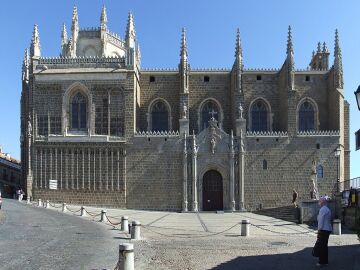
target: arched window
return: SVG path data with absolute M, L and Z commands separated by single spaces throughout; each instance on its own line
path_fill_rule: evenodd
M 267 108 L 265 104 L 262 100 L 259 100 L 254 102 L 251 108 L 251 127 L 252 131 L 267 131 L 268 129 L 268 113 Z
M 86 130 L 87 126 L 87 106 L 86 99 L 81 93 L 77 93 L 72 99 L 71 104 L 71 129 L 74 130 Z
M 164 102 L 159 100 L 152 107 L 151 115 L 152 119 L 151 124 L 152 122 L 152 131 L 167 131 L 169 128 L 169 122 L 168 118 L 169 114 L 168 110 Z
M 299 111 L 299 131 L 310 131 L 315 129 L 315 123 L 314 125 L 315 115 L 315 111 L 313 105 L 308 101 L 304 101 L 301 105 Z
M 201 112 L 201 116 L 200 129 L 202 130 L 208 127 L 209 125 L 209 121 L 213 116 L 218 122 L 219 120 L 219 109 L 217 105 L 214 101 L 210 100 L 209 99 L 202 107 Z
M 323 178 L 324 174 L 323 170 L 323 166 L 322 165 L 318 165 L 316 169 L 317 169 L 317 178 Z

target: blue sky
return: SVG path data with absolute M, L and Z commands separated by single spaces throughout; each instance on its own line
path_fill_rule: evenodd
M 58 56 L 60 51 L 60 31 L 64 21 L 70 33 L 72 8 L 75 3 L 78 7 L 80 27 L 98 27 L 101 7 L 105 3 L 108 13 L 108 25 L 111 31 L 124 36 L 128 10 L 132 10 L 135 18 L 135 25 L 142 56 L 142 67 L 175 68 L 178 64 L 181 27 L 186 27 L 190 62 L 191 67 L 222 68 L 230 68 L 234 59 L 236 28 L 240 27 L 245 68 L 280 68 L 285 58 L 287 30 L 288 25 L 292 25 L 296 68 L 306 68 L 318 41 L 327 43 L 331 53 L 331 65 L 333 61 L 334 33 L 335 29 L 339 29 L 343 60 L 345 88 L 345 97 L 351 104 L 351 130 L 350 134 L 351 146 L 351 177 L 360 176 L 360 151 L 355 152 L 354 132 L 360 128 L 360 112 L 357 108 L 354 93 L 360 82 L 359 66 L 360 60 L 360 1 L 356 0 L 339 1 L 331 0 L 304 0 L 300 1 L 284 0 L 228 0 L 224 1 L 200 0 L 175 0 L 151 1 L 145 0 L 99 1 L 95 0 L 59 1 L 40 0 L 28 1 L 1 1 L 0 8 L 1 41 L 0 58 L 2 62 L 0 66 L 0 143 L 5 151 L 18 158 L 20 157 L 19 140 L 19 105 L 21 90 L 21 65 L 25 48 L 29 46 L 34 22 L 38 24 L 43 56 Z

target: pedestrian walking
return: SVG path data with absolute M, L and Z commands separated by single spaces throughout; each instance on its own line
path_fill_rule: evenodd
M 318 229 L 317 240 L 313 249 L 313 256 L 318 257 L 319 260 L 316 266 L 323 267 L 328 265 L 328 242 L 329 236 L 332 231 L 331 220 L 331 212 L 327 205 L 327 200 L 328 202 L 329 197 L 325 196 L 320 198 L 319 201 L 320 208 L 319 213 L 317 218 L 318 222 Z
M 297 204 L 298 194 L 294 188 L 293 190 L 293 194 L 292 203 L 296 209 L 298 207 Z

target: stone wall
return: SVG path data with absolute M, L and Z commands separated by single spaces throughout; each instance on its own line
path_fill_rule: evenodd
M 312 182 L 310 178 L 313 160 L 322 165 L 324 170 L 324 179 L 318 179 L 318 188 L 321 195 L 331 195 L 335 191 L 336 179 L 336 159 L 333 152 L 338 142 L 338 136 L 331 137 L 323 136 L 306 136 L 293 138 L 285 137 L 280 138 L 272 137 L 248 137 L 246 141 L 245 168 L 245 203 L 248 209 L 255 209 L 260 203 L 265 208 L 291 204 L 292 196 L 292 190 L 295 189 L 299 195 L 299 200 L 305 200 L 310 198 L 310 192 L 312 189 Z M 263 170 L 263 160 L 267 160 L 267 169 Z M 316 148 L 319 143 L 320 149 Z
M 82 205 L 93 206 L 114 207 L 119 208 L 125 208 L 125 194 L 124 190 L 118 191 L 109 191 L 77 190 L 60 190 L 38 189 L 34 189 L 33 194 L 33 199 L 41 198 L 43 201 L 48 200 L 53 203 L 61 203 L 65 202 L 68 204 Z
M 127 195 L 127 208 L 167 210 L 181 210 L 183 189 L 182 186 L 183 181 L 182 150 L 182 141 L 177 137 L 136 137 L 127 145 L 127 165 L 126 169 L 127 185 L 126 189 Z

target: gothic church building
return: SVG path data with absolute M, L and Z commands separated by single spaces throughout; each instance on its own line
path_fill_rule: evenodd
M 230 69 L 192 69 L 189 63 L 185 29 L 182 33 L 179 64 L 177 69 L 142 69 L 140 63 L 140 50 L 137 42 L 133 14 L 129 14 L 124 38 L 108 31 L 106 10 L 103 6 L 99 28 L 80 28 L 76 6 L 72 15 L 71 34 L 68 38 L 65 24 L 62 31 L 60 57 L 42 58 L 38 25 L 34 27 L 30 48 L 25 50 L 22 75 L 21 118 L 21 155 L 26 192 L 31 198 L 78 204 L 137 209 L 170 210 L 174 211 L 253 210 L 259 207 L 274 207 L 291 204 L 292 190 L 297 190 L 300 199 L 308 199 L 314 186 L 322 194 L 333 194 L 344 180 L 349 179 L 349 104 L 344 99 L 342 59 L 337 30 L 335 35 L 334 62 L 329 66 L 330 54 L 326 44 L 320 44 L 313 54 L 308 69 L 295 69 L 291 27 L 289 27 L 285 62 L 279 69 L 244 69 L 239 30 L 237 34 L 234 63 Z M 340 156 L 335 156 L 336 149 Z

